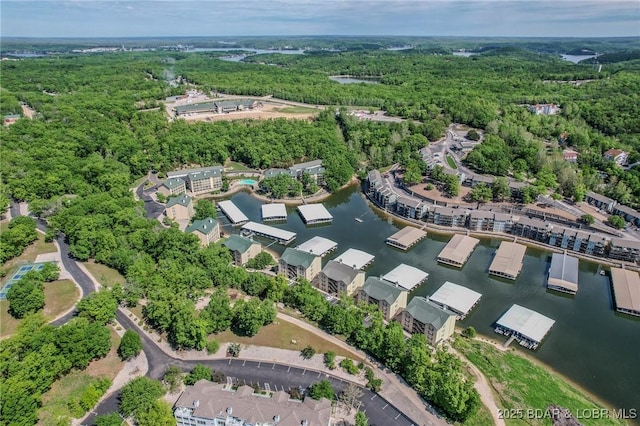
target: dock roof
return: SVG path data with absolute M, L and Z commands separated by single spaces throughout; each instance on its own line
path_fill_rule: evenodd
M 406 292 L 406 290 L 394 284 L 376 277 L 370 276 L 366 280 L 362 288 L 362 290 L 370 297 L 377 300 L 384 300 L 391 306 L 398 298 L 402 292 Z
M 298 206 L 298 209 L 303 218 L 305 222 L 324 221 L 328 221 L 333 219 L 333 217 L 325 207 L 321 204 L 309 204 Z
M 345 252 L 335 258 L 334 260 L 341 263 L 354 267 L 356 269 L 362 269 L 374 260 L 374 256 L 365 252 L 356 249 L 350 248 Z
M 558 253 L 553 253 L 549 272 L 548 284 L 554 286 L 563 288 L 575 293 L 578 289 L 578 258 Z
M 482 294 L 457 284 L 447 281 L 431 296 L 427 299 L 437 304 L 446 306 L 455 311 L 465 315 L 469 312 L 482 296 Z
M 616 304 L 616 308 L 639 312 L 640 312 L 640 275 L 636 272 L 620 268 L 615 268 L 611 267 L 611 275 Z
M 426 236 L 427 234 L 426 232 L 417 228 L 410 226 L 406 226 L 406 227 L 395 233 L 387 238 L 387 242 L 392 244 L 404 247 L 410 247 L 418 241 Z
M 330 260 L 325 266 L 322 270 L 322 273 L 330 279 L 339 282 L 343 282 L 349 284 L 353 281 L 358 274 L 365 274 L 361 271 L 345 264 L 340 263 L 334 260 Z
M 330 251 L 337 247 L 337 243 L 324 237 L 316 236 L 311 239 L 303 243 L 297 247 L 297 250 L 303 251 L 314 255 L 323 256 Z
M 527 248 L 523 245 L 507 241 L 503 241 L 500 245 L 489 268 L 489 271 L 495 273 L 512 277 L 516 277 L 521 271 L 524 256 Z
M 255 232 L 259 234 L 274 238 L 280 240 L 289 241 L 296 237 L 296 233 L 282 229 L 254 222 L 249 222 L 242 226 L 242 229 Z
M 273 204 L 263 204 L 261 207 L 262 219 L 265 220 L 279 218 L 283 217 L 287 218 L 287 213 L 285 204 L 279 203 L 275 203 Z
M 249 221 L 248 217 L 230 200 L 218 201 L 218 205 L 223 212 L 234 224 Z
M 438 256 L 438 260 L 450 261 L 456 264 L 464 264 L 471 254 L 475 247 L 479 243 L 479 239 L 459 234 L 455 234 L 443 249 Z
M 382 277 L 382 279 L 398 285 L 408 290 L 411 290 L 427 279 L 429 275 L 428 273 L 414 267 L 405 264 L 401 264 Z
M 279 259 L 284 262 L 288 265 L 291 265 L 299 267 L 308 268 L 313 262 L 317 256 L 309 253 L 292 248 L 287 248 L 283 253 Z
M 405 309 L 414 319 L 423 324 L 429 324 L 438 329 L 442 327 L 450 316 L 456 316 L 456 314 L 450 311 L 443 309 L 434 303 L 425 298 L 420 296 L 415 296 L 409 303 L 406 309 Z
M 555 321 L 539 313 L 515 304 L 495 323 L 500 326 L 514 331 L 527 338 L 536 342 L 540 342 L 548 332 L 555 322 Z

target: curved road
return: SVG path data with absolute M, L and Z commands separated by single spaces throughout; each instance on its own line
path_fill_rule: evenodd
M 263 388 L 268 385 L 271 390 L 287 390 L 291 387 L 306 388 L 318 381 L 325 379 L 330 381 L 337 393 L 344 389 L 348 382 L 321 372 L 277 363 L 246 360 L 238 358 L 207 360 L 183 360 L 171 357 L 165 353 L 144 333 L 140 333 L 144 350 L 149 366 L 148 376 L 155 379 L 160 379 L 169 365 L 179 366 L 184 372 L 189 371 L 197 364 L 202 364 L 223 373 L 235 383 L 242 382 L 249 384 L 256 383 Z M 359 387 L 363 393 L 361 410 L 365 411 L 371 426 L 383 426 L 392 425 L 409 426 L 418 424 L 403 414 L 379 395 L 365 388 Z M 91 425 L 97 415 L 118 411 L 118 405 L 119 391 L 111 395 L 95 408 L 85 420 L 84 425 Z M 126 329 L 136 329 L 136 324 L 122 312 L 117 311 L 117 320 Z

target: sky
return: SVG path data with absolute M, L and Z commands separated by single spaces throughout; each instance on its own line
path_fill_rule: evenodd
M 640 36 L 640 0 L 634 0 L 474 0 L 188 0 L 65 0 L 49 1 L 27 0 L 0 0 L 0 35 L 4 37 L 123 37 L 188 36 L 337 35 L 473 36 L 536 37 L 593 37 Z

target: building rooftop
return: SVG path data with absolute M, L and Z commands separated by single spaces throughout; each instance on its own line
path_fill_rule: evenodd
M 218 177 L 222 175 L 222 168 L 216 169 L 207 170 L 203 171 L 193 171 L 188 174 L 187 178 L 193 181 L 208 179 L 211 177 Z
M 200 220 L 196 220 L 184 230 L 188 233 L 196 232 L 197 231 L 203 234 L 208 235 L 218 224 L 216 220 L 210 217 Z
M 248 217 L 230 200 L 218 201 L 218 205 L 223 212 L 229 219 L 233 224 L 249 221 Z
M 543 229 L 547 229 L 549 228 L 547 224 L 543 221 L 538 219 L 526 217 L 527 216 L 520 216 L 517 222 L 519 224 L 523 226 L 526 226 L 534 228 Z
M 640 212 L 639 212 L 635 210 L 630 207 L 620 204 L 617 204 L 614 208 L 614 210 L 619 211 L 625 214 L 636 218 L 640 218 Z
M 314 160 L 308 162 L 300 163 L 292 165 L 292 166 L 288 169 L 297 171 L 298 170 L 303 171 L 306 169 L 317 168 L 322 166 L 322 160 Z
M 317 221 L 329 221 L 333 219 L 333 217 L 325 207 L 321 204 L 308 204 L 298 206 L 298 209 L 303 218 L 305 222 L 310 223 Z
M 600 194 L 591 191 L 587 192 L 586 197 L 591 198 L 600 202 L 607 204 L 613 203 L 615 201 L 614 200 L 610 198 Z
M 416 208 L 421 204 L 421 200 L 418 199 L 401 196 L 399 196 L 397 200 L 397 203 Z
M 472 210 L 469 215 L 471 219 L 493 219 L 494 217 L 494 212 L 490 211 L 482 210 Z
M 551 263 L 549 270 L 548 285 L 562 288 L 574 293 L 578 291 L 578 258 L 558 253 L 553 253 Z
M 326 238 L 318 236 L 316 236 L 311 239 L 298 246 L 296 249 L 302 251 L 309 253 L 314 255 L 323 256 L 327 253 L 333 250 L 337 247 L 337 243 Z
M 363 274 L 365 273 L 361 271 L 345 264 L 340 263 L 334 260 L 330 260 L 325 266 L 322 270 L 322 273 L 332 280 L 339 282 L 343 282 L 347 284 L 351 283 L 359 273 Z
M 502 241 L 489 268 L 490 272 L 515 278 L 521 271 L 523 260 L 526 250 L 526 246 L 512 242 Z
M 213 166 L 204 167 L 196 168 L 185 169 L 174 171 L 168 172 L 167 175 L 168 178 L 181 177 L 187 176 L 191 173 L 195 173 L 211 171 L 216 171 L 219 173 L 221 173 L 224 167 L 220 165 L 215 165 Z
M 434 303 L 425 298 L 420 296 L 416 296 L 410 301 L 405 310 L 417 321 L 423 324 L 429 324 L 438 329 L 442 327 L 450 316 L 456 316 L 456 314 L 450 311 L 443 309 Z
M 284 262 L 288 265 L 299 267 L 308 268 L 313 262 L 317 256 L 309 253 L 292 248 L 287 248 L 283 253 L 279 259 Z
M 356 249 L 350 248 L 345 252 L 335 258 L 334 260 L 341 263 L 351 266 L 356 269 L 362 269 L 372 262 L 374 260 L 374 256 L 362 251 Z
M 200 380 L 192 386 L 187 386 L 175 404 L 177 415 L 193 410 L 193 416 L 208 419 L 221 418 L 226 419 L 228 415 L 239 418 L 250 424 L 275 424 L 274 418 L 278 418 L 277 426 L 299 426 L 306 420 L 308 425 L 328 425 L 331 417 L 331 401 L 324 398 L 318 401 L 308 397 L 303 401 L 290 400 L 288 394 L 283 391 L 274 392 L 270 397 L 255 394 L 253 388 L 246 386 L 241 386 L 235 391 L 226 389 L 226 385 L 214 383 L 204 380 Z
M 180 178 L 170 178 L 161 183 L 167 188 L 172 189 L 185 184 L 184 180 Z
M 263 204 L 261 207 L 262 219 L 265 220 L 287 217 L 287 213 L 285 204 L 279 203 L 275 203 L 273 204 Z
M 231 251 L 236 251 L 240 253 L 244 253 L 254 244 L 259 244 L 259 243 L 249 238 L 240 235 L 232 234 L 222 244 Z
M 254 222 L 249 222 L 242 226 L 242 229 L 250 231 L 280 240 L 287 241 L 291 241 L 296 237 L 296 233 L 282 229 Z
M 447 281 L 431 296 L 428 299 L 436 304 L 445 306 L 456 312 L 466 315 L 481 298 L 482 294 L 457 284 Z
M 539 313 L 515 304 L 496 322 L 497 325 L 511 330 L 533 341 L 540 342 L 548 332 L 555 322 L 555 321 Z
M 613 237 L 615 238 L 611 238 L 611 246 L 614 247 L 622 247 L 624 248 L 640 250 L 640 241 L 632 240 L 621 238 L 617 238 Z
M 398 285 L 410 291 L 415 287 L 419 285 L 428 278 L 429 274 L 414 267 L 405 264 L 401 264 L 382 277 L 382 279 Z
M 362 290 L 370 297 L 377 300 L 384 300 L 390 305 L 396 301 L 402 292 L 406 292 L 406 290 L 394 284 L 376 277 L 370 276 L 366 280 L 362 288 Z
M 446 263 L 453 263 L 457 265 L 461 265 L 465 263 L 473 251 L 475 247 L 479 242 L 479 239 L 459 234 L 455 234 L 443 249 L 438 256 L 438 261 L 442 261 Z
M 173 197 L 168 200 L 166 204 L 166 208 L 168 208 L 173 207 L 173 206 L 178 204 L 183 206 L 186 207 L 191 203 L 191 197 L 190 197 L 186 195 L 182 195 L 177 197 Z
M 615 268 L 611 267 L 611 276 L 617 309 L 622 309 L 640 312 L 640 275 L 636 272 L 620 268 Z
M 406 227 L 395 233 L 386 239 L 389 244 L 402 247 L 410 247 L 418 241 L 425 237 L 427 234 L 426 232 L 417 228 L 410 226 L 406 226 Z

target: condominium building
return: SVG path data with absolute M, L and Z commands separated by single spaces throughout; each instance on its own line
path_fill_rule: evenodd
M 382 312 L 385 320 L 390 320 L 394 318 L 398 312 L 407 306 L 407 299 L 408 291 L 400 286 L 376 277 L 368 277 L 363 286 L 358 293 L 358 301 L 376 305 Z
M 169 218 L 175 220 L 189 220 L 193 216 L 194 212 L 193 204 L 191 197 L 185 195 L 181 195 L 181 196 L 170 198 L 166 205 L 165 210 L 165 215 Z
M 621 260 L 631 262 L 640 262 L 640 242 L 637 241 L 619 238 L 612 238 L 610 244 L 608 257 L 612 259 Z
M 320 273 L 321 267 L 321 257 L 302 251 L 291 248 L 287 248 L 281 256 L 279 262 L 279 273 L 285 276 L 289 279 L 299 279 L 304 278 L 311 282 Z
M 157 192 L 162 194 L 166 196 L 171 196 L 178 195 L 182 194 L 186 192 L 186 184 L 184 180 L 180 178 L 170 178 L 160 184 L 157 190 Z
M 413 334 L 419 333 L 424 334 L 430 345 L 436 346 L 451 336 L 455 329 L 456 313 L 443 309 L 436 304 L 423 297 L 415 296 L 411 301 L 402 314 L 402 325 L 404 330 Z
M 186 169 L 166 173 L 169 178 L 182 178 L 186 183 L 186 188 L 190 191 L 195 194 L 220 190 L 222 187 L 222 177 L 223 167 L 219 165 L 207 167 Z
M 249 260 L 257 256 L 261 252 L 262 248 L 260 243 L 244 236 L 233 234 L 228 237 L 222 244 L 230 250 L 234 260 L 234 264 L 238 266 L 243 266 L 247 264 Z
M 204 380 L 200 380 L 192 386 L 187 386 L 174 405 L 174 415 L 177 426 L 329 426 L 331 415 L 331 401 L 325 398 L 318 400 L 307 397 L 302 401 L 293 399 L 284 391 L 257 393 L 252 387 L 244 385 L 234 389 L 228 385 L 218 384 Z
M 350 295 L 354 293 L 356 289 L 364 284 L 365 278 L 365 272 L 345 264 L 331 259 L 320 272 L 318 281 L 316 279 L 316 286 L 324 292 L 337 295 L 343 293 Z
M 196 220 L 190 225 L 186 228 L 185 232 L 194 234 L 200 241 L 203 246 L 208 246 L 210 243 L 215 242 L 214 243 L 220 239 L 220 228 L 217 220 L 213 219 L 211 217 L 201 220 Z

